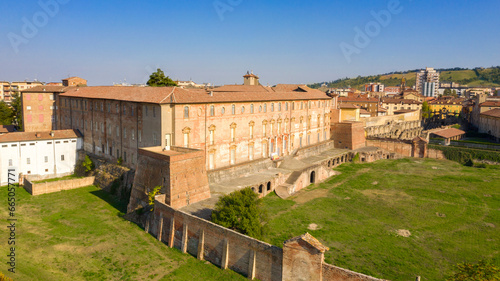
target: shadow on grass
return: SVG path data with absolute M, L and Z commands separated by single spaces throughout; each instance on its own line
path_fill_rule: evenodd
M 94 191 L 90 192 L 90 193 L 106 202 L 113 207 L 119 211 L 118 216 L 122 217 L 126 212 L 127 210 L 127 202 L 124 202 L 117 199 L 107 192 L 103 190 L 96 190 L 98 191 Z

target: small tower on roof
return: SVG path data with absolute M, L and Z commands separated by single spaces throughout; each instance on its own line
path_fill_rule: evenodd
M 247 74 L 243 76 L 244 78 L 244 85 L 253 86 L 260 85 L 259 81 L 259 77 L 254 74 L 253 75 L 253 70 L 251 73 L 247 71 Z

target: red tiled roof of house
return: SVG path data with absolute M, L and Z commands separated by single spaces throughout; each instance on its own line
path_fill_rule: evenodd
M 360 108 L 360 107 L 353 104 L 341 103 L 340 105 L 339 103 L 339 108 L 342 109 L 356 109 Z
M 379 101 L 378 98 L 369 98 L 365 96 L 359 95 L 352 95 L 354 96 L 343 97 L 339 97 L 339 102 L 377 102 Z
M 500 101 L 487 101 L 482 103 L 478 106 L 483 107 L 500 107 Z
M 0 143 L 10 142 L 27 141 L 49 140 L 54 139 L 60 139 L 77 138 L 82 136 L 77 130 L 69 129 L 67 130 L 57 130 L 53 131 L 54 133 L 54 137 L 50 136 L 50 131 L 41 132 L 35 133 L 37 132 L 16 132 L 0 135 Z M 37 138 L 37 134 L 39 135 Z
M 446 139 L 458 136 L 465 134 L 465 131 L 460 130 L 455 128 L 451 128 L 447 129 L 431 133 L 433 134 Z
M 386 98 L 382 98 L 381 101 L 383 103 L 400 104 L 422 104 L 422 102 L 416 100 L 406 99 L 387 98 Z
M 64 92 L 70 88 L 74 88 L 72 87 L 62 86 L 42 85 L 43 86 L 38 86 L 20 91 L 23 93 L 30 93 L 34 92 L 35 93 L 47 92 L 51 93 L 50 92 L 54 93 L 57 92 L 61 93 Z
M 456 105 L 461 104 L 466 100 L 459 98 L 448 98 L 444 99 L 438 99 L 427 102 L 430 104 L 458 104 Z
M 60 95 L 62 97 L 73 97 L 114 100 L 149 103 L 163 104 L 174 103 L 178 104 L 197 103 L 245 102 L 258 101 L 301 100 L 317 99 L 326 100 L 332 99 L 323 92 L 311 89 L 307 92 L 298 92 L 294 91 L 280 92 L 275 92 L 271 88 L 260 86 L 226 86 L 218 91 L 212 91 L 201 89 L 185 89 L 177 87 L 130 87 L 112 86 L 82 87 L 74 88 Z
M 493 117 L 500 118 L 500 108 L 496 108 L 482 113 L 479 115 L 483 115 Z
M 371 114 L 371 113 L 364 109 L 360 109 L 360 114 Z

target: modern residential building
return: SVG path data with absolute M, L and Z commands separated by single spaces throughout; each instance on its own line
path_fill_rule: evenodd
M 82 148 L 82 137 L 76 130 L 64 130 L 62 131 L 51 131 L 35 133 L 31 132 L 17 132 L 0 135 L 0 184 L 4 185 L 8 183 L 8 171 L 9 167 L 17 167 L 18 173 L 36 179 L 58 177 L 68 175 L 73 173 L 77 159 L 77 151 Z
M 416 82 L 415 86 L 417 91 L 424 96 L 429 97 L 437 97 L 437 91 L 439 87 L 439 73 L 433 68 L 427 68 L 424 70 L 422 70 L 416 73 Z
M 365 84 L 365 86 L 364 87 L 366 92 L 383 92 L 385 91 L 385 87 L 384 84 L 378 83 L 368 83 L 370 84 Z
M 43 83 L 38 81 L 32 81 L 12 82 L 8 82 L 2 81 L 4 82 L 0 82 L 0 92 L 2 100 L 9 104 L 12 102 L 13 96 L 15 93 L 19 93 L 22 91 L 38 86 L 43 85 Z

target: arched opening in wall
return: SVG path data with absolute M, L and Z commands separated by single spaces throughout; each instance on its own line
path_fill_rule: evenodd
M 387 155 L 387 159 L 390 159 L 390 155 Z
M 267 185 L 267 191 L 270 191 L 271 189 L 271 182 L 268 182 Z
M 263 187 L 262 183 L 259 187 L 259 193 L 262 193 L 263 191 Z
M 316 174 L 315 171 L 312 171 L 310 175 L 310 182 L 311 184 L 315 183 L 315 178 Z

